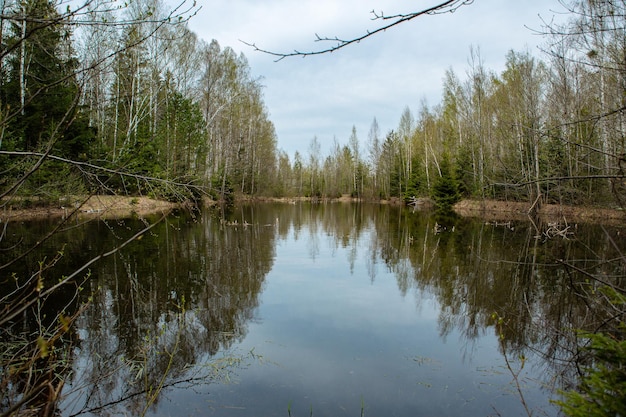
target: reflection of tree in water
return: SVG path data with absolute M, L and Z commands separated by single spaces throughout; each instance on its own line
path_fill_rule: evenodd
M 591 309 L 587 298 L 576 288 L 582 284 L 589 285 L 587 277 L 569 271 L 558 260 L 573 261 L 578 268 L 607 278 L 624 276 L 621 263 L 607 262 L 621 257 L 617 247 L 624 247 L 623 242 L 613 245 L 620 231 L 605 232 L 601 227 L 579 226 L 573 239 L 549 238 L 531 223 L 520 223 L 489 224 L 481 221 L 459 220 L 451 231 L 450 227 L 443 229 L 429 216 L 404 210 L 393 210 L 388 218 L 376 222 L 379 239 L 375 250 L 380 250 L 382 258 L 396 276 L 399 288 L 404 295 L 411 287 L 435 294 L 441 306 L 439 324 L 442 338 L 456 329 L 460 331 L 470 343 L 489 327 L 502 339 L 503 353 L 511 357 L 538 355 L 543 359 L 543 366 L 551 369 L 546 378 L 553 376 L 561 386 L 572 381 L 577 368 L 572 365 L 579 348 L 579 341 L 572 329 L 589 329 L 600 325 L 606 318 L 601 309 Z M 495 325 L 502 318 L 502 325 Z
M 336 205 L 331 211 L 323 207 L 306 206 L 311 232 L 317 234 L 317 228 L 321 226 L 325 234 L 332 237 L 337 247 L 349 248 L 349 257 L 356 258 L 357 247 L 361 248 L 360 238 L 366 230 L 374 229 L 368 242 L 367 269 L 371 280 L 375 280 L 378 259 L 394 274 L 399 289 L 404 296 L 412 289 L 435 295 L 440 306 L 439 323 L 440 333 L 443 338 L 457 330 L 465 337 L 467 349 L 471 349 L 477 339 L 489 329 L 501 340 L 502 353 L 508 358 L 536 357 L 535 365 L 545 368 L 546 381 L 563 388 L 575 380 L 577 369 L 574 363 L 580 351 L 580 342 L 573 329 L 585 329 L 594 331 L 612 321 L 605 307 L 591 306 L 591 294 L 598 286 L 586 276 L 576 272 L 574 268 L 602 277 L 618 286 L 625 275 L 623 257 L 618 248 L 625 246 L 618 230 L 607 230 L 600 227 L 578 225 L 573 236 L 550 236 L 547 232 L 551 225 L 526 222 L 487 223 L 479 220 L 446 218 L 441 219 L 426 213 L 414 212 L 398 207 L 371 205 Z M 562 263 L 573 264 L 568 268 Z
M 169 220 L 138 242 L 116 255 L 114 260 L 98 267 L 90 283 L 94 292 L 93 302 L 77 324 L 82 341 L 77 352 L 77 371 L 72 389 L 77 389 L 83 384 L 89 385 L 68 397 L 67 408 L 74 411 L 96 409 L 126 399 L 119 406 L 140 414 L 147 403 L 156 403 L 159 396 L 150 397 L 161 384 L 170 384 L 175 381 L 189 383 L 210 382 L 210 378 L 219 377 L 220 367 L 235 364 L 238 358 L 226 358 L 221 364 L 210 358 L 245 337 L 247 322 L 253 317 L 264 278 L 273 263 L 275 230 L 268 227 L 225 226 L 208 217 L 200 218 L 200 226 L 191 219 L 183 217 Z
M 58 225 L 51 221 L 3 223 L 0 239 L 0 313 L 0 414 L 12 415 L 26 409 L 37 410 L 42 415 L 54 415 L 56 407 L 56 402 L 70 372 L 72 347 L 77 341 L 77 337 L 71 330 L 71 322 L 81 309 L 76 290 L 86 277 L 82 275 L 62 285 L 61 278 L 67 276 L 89 255 L 89 247 L 82 244 L 86 233 L 77 232 L 73 239 L 58 229 Z
M 593 288 L 554 260 L 564 259 L 585 270 L 608 277 L 624 275 L 623 266 L 609 261 L 620 256 L 608 236 L 618 240 L 617 232 L 579 226 L 573 239 L 546 239 L 533 227 L 524 223 L 498 225 L 461 219 L 444 230 L 433 216 L 396 207 L 360 204 L 314 205 L 286 205 L 242 206 L 221 222 L 216 219 L 171 218 L 106 262 L 93 267 L 85 296 L 91 295 L 92 301 L 78 322 L 78 344 L 75 350 L 75 373 L 66 382 L 64 409 L 69 414 L 108 405 L 97 414 L 115 413 L 113 402 L 126 398 L 119 406 L 140 415 L 147 405 L 158 402 L 158 397 L 151 397 L 149 388 L 178 381 L 196 384 L 195 378 L 218 378 L 221 366 L 237 365 L 237 358 L 224 357 L 222 362 L 216 362 L 216 352 L 225 351 L 246 335 L 248 322 L 253 318 L 264 280 L 273 263 L 276 238 L 285 238 L 291 230 L 295 239 L 310 235 L 301 233 L 305 227 L 315 236 L 324 233 L 337 248 L 347 248 L 348 260 L 367 259 L 369 279 L 375 280 L 378 260 L 395 275 L 399 290 L 406 295 L 413 289 L 434 294 L 441 307 L 439 322 L 442 338 L 458 329 L 470 343 L 490 328 L 503 337 L 503 352 L 512 357 L 539 351 L 545 359 L 545 366 L 566 376 L 573 369 L 568 361 L 578 345 L 571 328 L 596 328 L 606 317 L 591 315 L 580 294 Z M 92 223 L 73 230 L 71 235 L 55 234 L 67 244 L 60 266 L 71 268 L 132 235 L 141 222 Z M 368 238 L 368 253 L 358 257 L 364 235 Z M 20 263 L 22 269 L 36 268 L 36 258 Z M 60 241 L 54 241 L 50 247 L 59 247 Z M 589 255 L 591 247 L 599 255 Z M 55 299 L 58 304 L 69 300 Z M 500 317 L 504 325 L 496 324 Z
M 618 239 L 618 230 L 606 232 L 601 227 L 577 226 L 575 235 L 566 240 L 560 236 L 549 238 L 545 233 L 549 225 L 520 222 L 489 223 L 468 219 L 442 218 L 393 206 L 358 204 L 341 204 L 321 205 L 299 204 L 281 206 L 275 210 L 281 220 L 278 229 L 282 238 L 292 226 L 296 240 L 305 226 L 314 237 L 324 233 L 337 248 L 347 249 L 349 261 L 357 260 L 357 250 L 363 250 L 362 237 L 369 236 L 368 253 L 360 257 L 368 260 L 367 270 L 371 280 L 375 280 L 379 259 L 393 273 L 402 294 L 408 294 L 412 288 L 423 294 L 433 294 L 440 305 L 439 324 L 441 336 L 445 338 L 454 331 L 459 331 L 467 341 L 466 348 L 471 349 L 477 339 L 486 332 L 492 332 L 502 340 L 502 352 L 509 358 L 536 356 L 535 365 L 547 368 L 546 378 L 557 376 L 554 380 L 562 386 L 573 377 L 572 355 L 578 351 L 579 343 L 572 329 L 591 329 L 607 318 L 596 309 L 592 315 L 579 287 L 586 277 L 569 273 L 558 260 L 568 260 L 581 269 L 605 276 L 624 276 L 623 264 L 604 261 L 620 258 L 617 248 L 623 246 L 623 241 L 614 246 L 611 239 Z

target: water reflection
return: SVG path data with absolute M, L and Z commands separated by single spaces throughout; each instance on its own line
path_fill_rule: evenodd
M 109 415 L 125 412 L 134 415 L 286 415 L 289 404 L 294 414 L 358 415 L 363 406 L 369 415 L 506 415 L 524 413 L 515 382 L 523 386 L 525 398 L 536 410 L 551 415 L 557 412 L 549 403 L 552 389 L 571 379 L 570 358 L 577 344 L 568 329 L 591 327 L 591 312 L 575 291 L 578 278 L 558 260 L 568 259 L 579 268 L 607 275 L 619 273 L 611 264 L 596 261 L 617 257 L 624 244 L 621 231 L 580 225 L 569 238 L 544 236 L 546 225 L 518 222 L 495 223 L 457 218 L 444 219 L 392 206 L 359 204 L 242 205 L 229 213 L 208 212 L 200 217 L 181 214 L 167 218 L 138 241 L 92 267 L 81 300 L 56 300 L 71 311 L 87 303 L 77 322 L 77 336 L 65 343 L 73 347 L 72 372 L 66 371 L 62 415 Z M 50 251 L 65 243 L 64 256 L 55 267 L 62 273 L 118 244 L 145 225 L 140 219 L 89 224 L 58 234 L 47 244 Z M 25 240 L 38 238 L 36 225 L 16 225 Z M 39 254 L 20 263 L 24 275 L 35 269 Z M 23 328 L 38 326 L 35 316 L 30 317 Z
M 120 407 L 138 415 L 145 412 L 146 405 L 155 407 L 160 396 L 154 396 L 159 388 L 199 382 L 209 383 L 212 378 L 223 377 L 215 361 L 208 363 L 208 359 L 228 349 L 246 336 L 248 323 L 253 317 L 265 276 L 272 266 L 275 234 L 273 227 L 250 227 L 227 225 L 207 216 L 200 218 L 181 215 L 169 218 L 141 240 L 116 254 L 111 261 L 99 264 L 93 271 L 89 284 L 93 298 L 78 323 L 81 344 L 76 348 L 76 374 L 68 390 L 71 394 L 66 413 L 71 414 Z M 224 358 L 225 364 L 232 365 L 242 358 L 233 356 Z

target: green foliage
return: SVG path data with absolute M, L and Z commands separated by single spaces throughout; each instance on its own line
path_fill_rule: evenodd
M 63 152 L 64 156 L 75 157 L 86 152 L 93 135 L 77 105 L 79 93 L 75 72 L 79 62 L 68 54 L 71 50 L 68 33 L 62 25 L 48 25 L 46 19 L 58 19 L 59 15 L 53 3 L 45 0 L 30 0 L 23 3 L 24 10 L 29 17 L 27 23 L 13 22 L 8 42 L 8 46 L 20 45 L 16 50 L 23 51 L 24 56 L 17 52 L 9 55 L 7 72 L 4 76 L 0 90 L 3 105 L 12 111 L 20 109 L 16 116 L 11 118 L 6 127 L 13 138 L 16 149 L 30 151 L 48 147 L 51 141 L 56 142 L 54 150 Z M 21 33 L 25 23 L 25 36 Z M 22 62 L 28 62 L 27 67 L 22 66 Z M 43 19 L 40 24 L 37 19 Z
M 381 144 L 375 128 L 368 158 L 362 158 L 355 126 L 345 146 L 340 146 L 324 166 L 319 143 L 312 149 L 309 165 L 290 170 L 277 159 L 275 131 L 263 102 L 262 85 L 252 74 L 245 57 L 214 42 L 202 46 L 186 28 L 177 28 L 182 36 L 150 36 L 141 25 L 119 25 L 99 51 L 85 51 L 81 62 L 75 57 L 72 28 L 50 0 L 26 0 L 8 5 L 3 45 L 6 51 L 0 76 L 0 112 L 5 115 L 0 144 L 3 150 L 42 152 L 50 147 L 54 155 L 80 161 L 96 161 L 100 165 L 162 179 L 194 179 L 197 184 L 210 185 L 221 166 L 233 188 L 242 193 L 281 196 L 295 194 L 316 197 L 341 194 L 406 198 L 432 193 L 442 205 L 449 206 L 458 196 L 526 200 L 541 192 L 547 202 L 594 203 L 611 201 L 610 182 L 594 178 L 615 173 L 607 155 L 620 155 L 623 150 L 618 109 L 622 104 L 612 67 L 621 68 L 622 60 L 603 66 L 602 84 L 598 86 L 596 69 L 550 68 L 527 53 L 508 52 L 506 69 L 500 74 L 491 73 L 480 65 L 472 69 L 467 84 L 450 71 L 446 73 L 442 105 L 431 109 L 424 104 L 416 121 L 408 108 L 404 110 L 396 133 L 391 130 Z M 0 155 L 0 172 L 10 172 L 10 177 L 0 178 L 1 186 L 27 173 L 29 167 Z M 432 191 L 435 163 L 447 153 L 453 167 L 452 175 L 434 179 L 439 189 Z M 139 185 L 113 179 L 109 189 L 143 193 Z M 155 9 L 138 4 L 139 20 L 157 18 Z M 90 52 L 105 54 L 113 51 L 105 69 L 91 64 L 104 56 L 92 56 Z M 84 30 L 86 39 L 99 33 L 97 26 Z M 22 14 L 22 7 L 29 19 L 10 19 L 11 13 Z M 607 36 L 605 50 L 615 49 L 611 36 Z M 577 179 L 546 181 L 552 177 L 573 177 Z M 203 57 L 199 63 L 190 57 Z
M 596 333 L 581 332 L 580 338 L 588 340 L 587 352 L 591 354 L 592 361 L 591 365 L 585 368 L 579 387 L 575 390 L 568 391 L 563 393 L 563 401 L 556 401 L 566 415 L 574 417 L 626 416 L 626 341 L 624 337 L 626 333 L 626 323 L 620 322 L 616 334 Z M 611 289 L 607 290 L 615 305 L 626 306 L 626 296 Z
M 222 169 L 218 174 L 213 176 L 211 180 L 211 188 L 209 192 L 210 197 L 215 200 L 223 203 L 229 206 L 234 204 L 234 189 L 231 182 L 229 177 L 225 174 Z
M 84 161 L 91 156 L 91 150 L 94 141 L 97 135 L 96 129 L 89 125 L 88 117 L 84 109 L 80 108 L 76 113 L 73 121 L 65 130 L 63 138 L 56 143 L 54 149 L 55 154 L 74 160 Z
M 157 122 L 156 142 L 154 146 L 159 150 L 157 156 L 168 178 L 177 178 L 193 172 L 193 167 L 205 159 L 207 149 L 204 132 L 204 123 L 199 105 L 186 97 L 179 92 L 173 89 L 168 83 L 163 92 L 167 97 L 165 110 Z
M 474 191 L 473 180 L 473 174 L 471 152 L 467 146 L 459 148 L 456 159 L 454 174 L 458 182 L 458 190 L 461 197 L 468 197 L 472 196 Z
M 90 156 L 90 149 L 96 133 L 94 128 L 90 127 L 85 109 L 79 105 L 80 90 L 76 75 L 78 61 L 74 58 L 69 30 L 64 24 L 47 24 L 61 18 L 53 2 L 42 0 L 30 0 L 21 2 L 20 6 L 29 18 L 24 21 L 8 21 L 6 34 L 7 52 L 0 85 L 0 100 L 3 114 L 1 146 L 4 151 L 47 152 L 71 160 L 86 161 Z M 38 159 L 27 157 L 20 160 L 4 155 L 0 161 L 0 169 L 4 173 L 0 187 L 11 187 L 18 181 L 25 181 L 19 188 L 19 193 L 41 203 L 56 204 L 61 196 L 85 191 L 84 179 L 80 170 L 58 162 L 47 161 L 31 173 Z
M 400 165 L 395 161 L 394 165 L 393 165 L 389 175 L 389 187 L 388 194 L 384 197 L 397 197 L 401 195 L 402 191 L 402 174 Z
M 418 158 L 413 158 L 412 163 L 412 171 L 408 177 L 406 187 L 402 193 L 404 201 L 408 202 L 414 197 L 422 196 L 426 190 L 426 186 L 425 171 L 421 166 L 420 162 Z
M 421 171 L 414 171 L 408 179 L 407 186 L 403 194 L 404 200 L 407 202 L 411 200 L 413 196 L 414 197 L 420 196 L 422 193 L 423 176 Z
M 81 195 L 85 194 L 86 190 L 83 179 L 79 170 L 72 166 L 64 163 L 53 161 L 47 161 L 29 177 L 20 191 L 22 195 L 36 197 L 36 201 L 41 205 L 50 205 L 57 206 L 63 197 L 71 195 Z
M 452 207 L 460 199 L 459 184 L 456 178 L 448 156 L 444 155 L 439 165 L 441 174 L 434 182 L 432 193 L 432 197 L 438 209 L 446 210 Z

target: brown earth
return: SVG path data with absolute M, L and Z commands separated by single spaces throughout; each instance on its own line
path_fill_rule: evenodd
M 179 206 L 178 204 L 144 197 L 114 196 L 91 196 L 85 200 L 86 197 L 74 197 L 66 199 L 57 206 L 51 206 L 24 208 L 14 208 L 24 204 L 17 202 L 6 201 L 0 208 L 0 221 L 21 221 L 69 216 L 73 214 L 81 218 L 119 218 L 133 215 L 142 216 L 153 214 L 166 213 Z M 614 209 L 582 207 L 547 204 L 543 204 L 537 210 L 537 215 L 544 220 L 552 222 L 578 222 L 583 223 L 626 224 L 626 211 Z M 512 202 L 489 200 L 482 201 L 474 200 L 464 200 L 454 205 L 454 210 L 460 215 L 466 217 L 479 217 L 489 221 L 526 220 L 528 217 L 531 204 L 527 202 Z M 304 198 L 282 198 L 280 199 L 254 199 L 260 201 L 279 201 L 287 203 L 311 200 Z M 328 201 L 348 202 L 356 200 L 347 196 Z
M 560 222 L 564 221 L 569 222 L 605 224 L 622 224 L 626 225 L 626 211 L 615 209 L 571 206 L 550 204 L 544 204 L 537 208 L 537 216 L 542 219 L 549 222 Z M 465 217 L 480 217 L 486 220 L 496 221 L 521 220 L 527 219 L 531 210 L 532 204 L 525 202 L 512 202 L 488 200 L 484 201 L 468 200 L 463 200 L 454 206 L 455 212 Z
M 75 215 L 81 218 L 92 219 L 105 218 L 117 218 L 128 217 L 133 215 L 142 216 L 161 213 L 167 213 L 179 206 L 175 203 L 151 199 L 146 197 L 108 196 L 97 196 L 87 197 L 73 197 L 64 199 L 59 205 L 23 208 L 16 208 L 24 205 L 23 201 L 13 199 L 3 202 L 0 211 L 0 221 L 22 221 L 52 218 L 61 218 Z

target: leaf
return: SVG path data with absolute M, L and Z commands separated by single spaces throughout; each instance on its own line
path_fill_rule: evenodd
M 43 358 L 47 357 L 49 353 L 48 348 L 48 341 L 46 340 L 41 336 L 40 335 L 37 339 L 37 345 L 40 351 L 40 356 L 38 357 Z
M 61 327 L 64 332 L 69 332 L 71 323 L 71 319 L 61 313 L 60 315 L 59 313 L 59 322 L 61 323 Z

